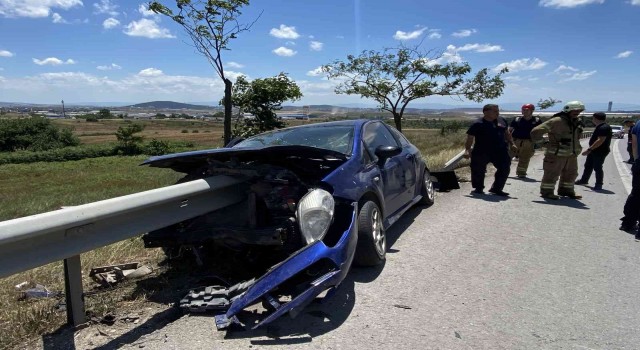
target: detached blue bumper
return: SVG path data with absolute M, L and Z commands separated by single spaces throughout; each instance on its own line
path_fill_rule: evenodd
M 301 249 L 282 262 L 274 266 L 265 274 L 253 283 L 247 282 L 250 286 L 242 293 L 233 297 L 226 291 L 221 289 L 214 292 L 224 300 L 228 300 L 228 303 L 218 303 L 221 311 L 226 309 L 226 313 L 215 316 L 217 329 L 223 329 L 238 321 L 236 315 L 244 309 L 261 301 L 268 310 L 265 317 L 253 328 L 259 327 L 270 322 L 288 312 L 294 317 L 309 303 L 325 290 L 337 287 L 343 281 L 349 270 L 353 260 L 357 244 L 357 203 L 352 204 L 351 222 L 347 230 L 343 232 L 337 243 L 333 246 L 328 246 L 322 241 L 315 242 Z M 296 287 L 290 301 L 282 303 L 277 299 L 281 292 L 283 285 L 291 284 L 295 280 Z M 310 269 L 318 273 L 313 276 L 309 276 L 305 273 Z M 209 296 L 207 300 L 211 302 L 217 298 Z

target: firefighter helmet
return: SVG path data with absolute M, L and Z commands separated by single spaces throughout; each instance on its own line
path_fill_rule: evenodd
M 580 101 L 569 101 L 563 108 L 563 112 L 567 112 L 579 110 L 579 111 L 583 111 L 586 109 L 585 108 L 584 104 Z
M 532 104 L 525 104 L 523 105 L 522 105 L 521 109 L 525 110 L 523 109 L 535 110 L 535 106 Z

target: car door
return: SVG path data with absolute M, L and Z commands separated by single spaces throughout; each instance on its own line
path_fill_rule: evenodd
M 401 208 L 406 202 L 407 182 L 406 173 L 407 169 L 413 168 L 413 161 L 409 158 L 404 150 L 399 154 L 390 158 L 381 163 L 375 154 L 375 150 L 380 146 L 390 146 L 401 147 L 396 140 L 388 128 L 380 122 L 373 122 L 365 125 L 363 132 L 363 140 L 367 150 L 379 168 L 381 185 L 385 204 L 385 217 L 387 217 Z

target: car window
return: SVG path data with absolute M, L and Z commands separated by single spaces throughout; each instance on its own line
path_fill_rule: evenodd
M 233 146 L 233 148 L 255 148 L 284 145 L 300 145 L 327 149 L 346 154 L 351 154 L 353 142 L 353 126 L 349 125 L 335 125 L 325 126 L 312 125 L 304 127 L 290 128 L 269 132 L 263 133 L 247 139 Z
M 381 123 L 375 122 L 366 125 L 364 129 L 363 138 L 365 144 L 368 151 L 373 155 L 375 154 L 375 149 L 380 146 L 398 146 L 398 143 L 387 127 Z
M 389 126 L 388 129 L 391 130 L 391 131 L 393 135 L 396 139 L 402 146 L 402 147 L 406 147 L 410 145 L 410 143 L 402 133 L 401 133 L 395 128 L 391 126 Z

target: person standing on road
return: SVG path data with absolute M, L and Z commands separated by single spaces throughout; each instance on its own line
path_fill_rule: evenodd
M 632 130 L 635 124 L 636 123 L 632 120 L 625 120 L 624 123 L 624 127 L 625 125 L 628 129 L 627 148 L 627 149 L 629 156 L 629 160 L 628 158 L 627 163 L 632 164 L 634 163 L 634 158 L 632 150 L 632 143 L 633 145 L 632 138 Z
M 581 154 L 587 156 L 584 167 L 583 173 L 581 177 L 575 184 L 582 185 L 587 185 L 592 172 L 595 171 L 596 179 L 594 190 L 602 190 L 603 180 L 604 175 L 603 166 L 606 157 L 610 152 L 610 145 L 612 137 L 612 128 L 605 122 L 606 118 L 606 114 L 602 112 L 593 113 L 592 121 L 596 127 L 595 128 L 589 141 L 589 147 Z
M 507 129 L 507 123 L 505 119 L 499 116 L 499 106 L 495 104 L 488 104 L 483 107 L 483 117 L 474 122 L 467 131 L 467 139 L 465 143 L 465 149 L 464 158 L 471 158 L 471 181 L 474 188 L 473 194 L 484 194 L 484 180 L 487 166 L 490 162 L 496 169 L 493 184 L 489 190 L 493 194 L 506 197 L 508 193 L 503 191 L 505 185 L 510 171 L 510 165 L 511 159 L 509 155 L 508 144 L 515 150 L 511 136 Z
M 619 229 L 626 232 L 633 233 L 635 232 L 635 237 L 638 241 L 640 238 L 640 233 L 636 231 L 638 222 L 640 218 L 640 165 L 639 152 L 640 148 L 639 144 L 640 140 L 640 123 L 636 123 L 632 130 L 632 150 L 634 162 L 631 168 L 632 174 L 632 189 L 624 205 L 622 223 Z
M 531 137 L 534 142 L 541 142 L 544 134 L 549 134 L 549 140 L 543 162 L 543 176 L 540 188 L 541 197 L 549 199 L 559 199 L 561 195 L 580 200 L 582 196 L 575 193 L 574 182 L 578 175 L 577 157 L 581 152 L 580 138 L 583 130 L 583 124 L 578 116 L 584 111 L 585 107 L 581 101 L 571 101 L 564 106 L 561 112 L 554 115 L 551 119 L 532 129 Z M 556 183 L 559 179 L 558 196 L 554 192 Z
M 536 109 L 533 104 L 526 104 L 521 107 L 522 116 L 514 119 L 510 124 L 509 131 L 511 134 L 517 150 L 514 155 L 518 158 L 518 162 L 516 170 L 516 174 L 518 178 L 526 178 L 528 166 L 531 158 L 534 154 L 534 145 L 531 139 L 530 133 L 532 129 L 542 123 L 539 117 L 534 117 L 532 112 Z

